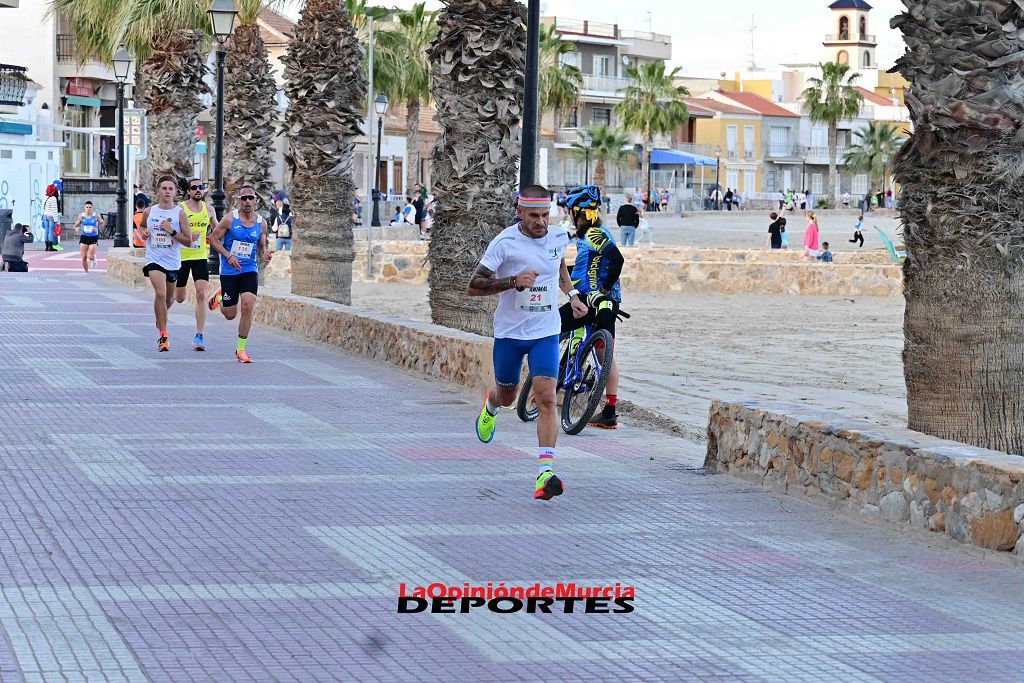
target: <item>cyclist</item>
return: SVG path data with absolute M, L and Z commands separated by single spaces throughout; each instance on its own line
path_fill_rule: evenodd
M 600 213 L 602 200 L 599 189 L 596 185 L 583 185 L 572 189 L 567 196 L 567 207 L 576 230 L 577 254 L 571 277 L 573 284 L 589 308 L 585 316 L 579 318 L 568 304 L 560 308 L 562 333 L 580 330 L 587 324 L 606 330 L 615 338 L 615 325 L 621 300 L 621 289 L 619 281 L 624 259 L 610 231 L 602 225 Z M 617 396 L 619 377 L 617 360 L 613 357 L 606 387 L 606 402 L 602 412 L 590 421 L 589 425 L 607 429 L 617 429 Z M 582 339 L 582 334 L 578 331 L 570 342 L 571 351 Z

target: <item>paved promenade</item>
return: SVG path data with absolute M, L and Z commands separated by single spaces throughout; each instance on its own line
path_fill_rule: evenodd
M 530 428 L 503 412 L 494 443 L 484 447 L 473 437 L 474 397 L 256 327 L 250 340 L 253 366 L 233 361 L 234 331 L 218 315 L 207 330 L 208 353 L 191 351 L 191 312 L 182 306 L 171 310 L 171 353 L 157 355 L 149 295 L 112 285 L 100 275 L 50 273 L 0 276 L 0 681 L 358 681 L 425 680 L 1018 681 L 1024 649 L 1024 569 L 1001 558 L 867 523 L 699 470 L 701 446 L 631 428 L 562 438 L 555 465 L 568 491 L 548 504 L 531 500 L 535 467 Z M 398 585 L 435 582 L 635 584 L 637 593 L 632 614 L 396 614 Z

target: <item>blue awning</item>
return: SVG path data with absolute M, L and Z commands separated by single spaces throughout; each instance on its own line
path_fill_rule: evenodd
M 651 155 L 651 164 L 670 165 L 711 166 L 716 166 L 716 159 L 674 150 L 652 150 Z
M 98 107 L 102 106 L 102 100 L 98 98 L 70 95 L 66 95 L 66 105 L 73 105 L 91 107 Z

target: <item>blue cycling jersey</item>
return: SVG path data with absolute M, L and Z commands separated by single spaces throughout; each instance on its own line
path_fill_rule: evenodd
M 577 240 L 577 255 L 571 276 L 574 286 L 583 294 L 600 289 L 608 273 L 609 263 L 604 253 L 608 247 L 616 245 L 613 235 L 605 226 L 596 226 L 589 229 L 583 238 Z M 614 301 L 621 303 L 621 289 L 619 281 L 616 281 L 608 296 Z

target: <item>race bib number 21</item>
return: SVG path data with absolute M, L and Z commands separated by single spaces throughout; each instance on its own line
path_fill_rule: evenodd
M 556 295 L 554 290 L 549 286 L 540 286 L 526 289 L 516 294 L 516 298 L 517 308 L 525 312 L 548 312 L 552 310 L 556 301 Z

